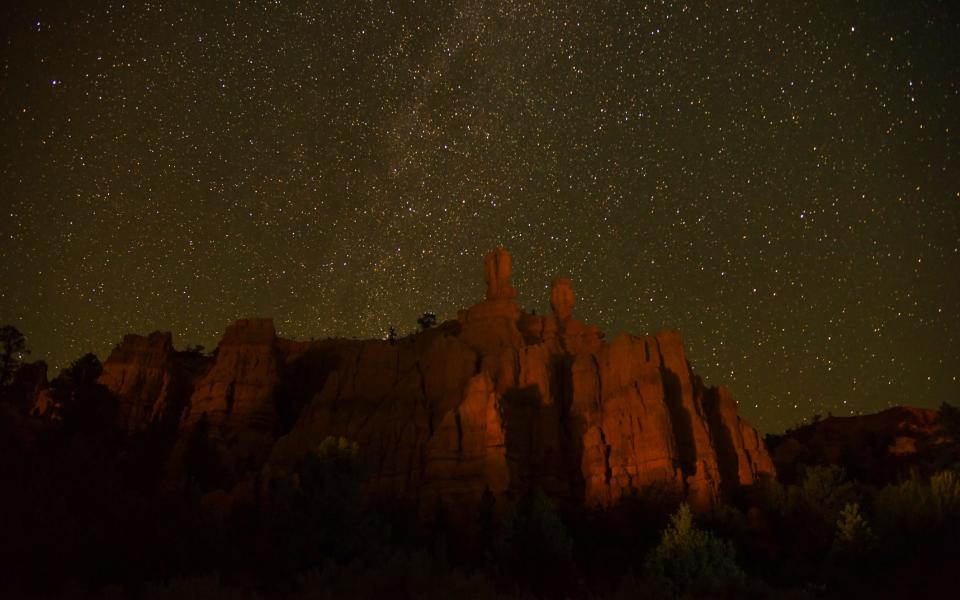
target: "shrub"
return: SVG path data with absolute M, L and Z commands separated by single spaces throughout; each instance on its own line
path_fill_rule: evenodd
M 358 446 L 342 438 L 328 437 L 312 452 L 301 458 L 290 473 L 277 475 L 271 478 L 269 504 L 264 516 L 264 534 L 271 548 L 269 559 L 273 561 L 273 577 L 282 578 L 319 565 L 327 558 L 344 561 L 377 550 L 382 538 L 380 527 L 364 509 L 362 501 L 362 486 L 365 475 L 360 462 Z
M 875 537 L 872 530 L 860 511 L 860 505 L 856 502 L 847 504 L 841 512 L 837 525 L 833 547 L 835 554 L 852 558 L 860 557 L 874 545 Z
M 496 545 L 496 561 L 501 568 L 510 573 L 519 574 L 534 574 L 534 580 L 545 572 L 557 570 L 558 565 L 565 565 L 571 560 L 573 543 L 564 524 L 550 500 L 541 490 L 536 489 L 520 501 L 510 515 L 506 518 Z
M 954 521 L 960 514 L 960 478 L 952 471 L 941 471 L 930 478 L 930 489 L 933 508 L 936 512 L 938 520 L 942 522 Z
M 835 465 L 806 467 L 802 471 L 802 478 L 799 485 L 786 485 L 781 500 L 779 535 L 787 547 L 791 547 L 803 555 L 819 555 L 832 547 L 837 520 L 845 506 L 851 503 L 862 504 L 868 490 L 856 482 L 848 480 L 843 469 Z
M 884 542 L 893 548 L 902 548 L 908 546 L 929 546 L 941 540 L 949 538 L 960 522 L 960 480 L 953 471 L 943 471 L 932 476 L 928 483 L 914 477 L 899 484 L 886 486 L 878 494 L 876 500 L 876 514 Z
M 692 594 L 701 594 L 718 591 L 741 582 L 744 577 L 735 560 L 735 550 L 729 541 L 717 538 L 711 534 L 695 527 L 689 506 L 685 502 L 671 519 L 671 523 L 664 532 L 660 544 L 652 551 L 645 564 L 645 573 L 655 587 L 667 597 L 680 597 Z

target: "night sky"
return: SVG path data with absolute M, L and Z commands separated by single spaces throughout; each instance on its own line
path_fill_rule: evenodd
M 753 2 L 734 9 L 734 3 L 398 2 L 196 2 L 19 2 L 0 9 L 0 258 L 0 322 L 16 325 L 52 371 L 89 350 L 104 358 L 124 333 L 172 330 L 176 344 L 213 346 L 236 317 L 272 316 L 284 337 L 382 337 L 391 325 L 406 334 L 425 310 L 445 320 L 483 297 L 482 254 L 501 243 L 514 254 L 514 283 L 526 310 L 549 311 L 549 281 L 568 274 L 579 297 L 575 315 L 613 335 L 676 328 L 683 333 L 693 368 L 709 382 L 730 386 L 745 417 L 764 431 L 778 431 L 814 414 L 872 412 L 897 403 L 931 407 L 960 402 L 960 26 L 950 2 Z

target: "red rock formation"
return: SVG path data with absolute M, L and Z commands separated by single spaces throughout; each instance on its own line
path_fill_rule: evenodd
M 725 486 L 730 489 L 743 485 L 751 485 L 760 477 L 775 471 L 771 458 L 757 432 L 737 415 L 735 402 L 727 389 L 722 386 L 708 389 L 704 403 L 708 414 L 708 422 L 713 433 L 718 456 L 718 463 Z
M 223 452 L 228 471 L 237 475 L 247 468 L 256 467 L 262 464 L 275 438 L 278 419 L 276 398 L 281 361 L 276 334 L 272 319 L 241 319 L 228 328 L 218 347 L 216 362 L 211 370 L 196 384 L 180 424 L 181 430 L 188 434 L 203 420 L 211 433 L 213 440 Z
M 485 256 L 484 271 L 487 286 L 486 299 L 511 299 L 517 296 L 517 292 L 510 284 L 510 279 L 512 272 L 512 257 L 504 248 L 499 247 L 492 252 Z
M 397 341 L 331 339 L 309 343 L 279 339 L 270 319 L 240 320 L 226 330 L 213 368 L 198 371 L 178 426 L 182 437 L 173 461 L 183 460 L 185 441 L 202 426 L 232 482 L 263 468 L 280 471 L 333 435 L 357 442 L 370 473 L 369 495 L 396 498 L 419 506 L 422 514 L 446 513 L 470 520 L 486 490 L 493 494 L 500 511 L 535 486 L 567 505 L 607 506 L 648 486 L 666 487 L 686 496 L 697 509 L 712 505 L 723 494 L 774 472 L 758 434 L 736 416 L 735 404 L 724 389 L 705 389 L 686 362 L 679 333 L 666 331 L 642 338 L 623 334 L 607 343 L 599 330 L 574 318 L 575 295 L 569 279 L 556 278 L 551 291 L 552 316 L 527 314 L 514 301 L 511 257 L 502 247 L 485 257 L 486 299 L 458 314 L 458 319 Z M 127 337 L 106 363 L 102 380 L 122 398 L 124 427 L 134 429 L 152 421 L 167 397 L 176 356 L 167 333 Z M 254 490 L 248 475 L 242 489 Z
M 170 333 L 155 332 L 145 336 L 127 334 L 103 364 L 103 371 L 98 381 L 118 396 L 118 421 L 122 429 L 130 431 L 142 429 L 159 419 L 166 404 L 171 380 L 170 361 L 174 351 Z
M 128 333 L 103 364 L 103 371 L 98 381 L 118 397 L 118 423 L 121 429 L 130 432 L 143 430 L 151 426 L 176 428 L 192 391 L 196 375 L 209 367 L 209 360 L 195 352 L 179 352 L 174 349 L 170 332 L 157 332 L 143 336 Z
M 551 307 L 557 319 L 561 322 L 565 322 L 571 317 L 573 309 L 575 305 L 575 298 L 570 280 L 564 277 L 560 277 L 553 280 L 551 290 Z
M 713 505 L 723 492 L 773 474 L 772 465 L 756 432 L 738 418 L 727 391 L 707 390 L 692 373 L 684 355 L 680 335 L 669 330 L 647 337 L 620 336 L 605 344 L 600 331 L 573 319 L 574 295 L 569 279 L 555 279 L 551 297 L 555 315 L 539 316 L 521 312 L 509 282 L 511 260 L 501 248 L 484 259 L 487 299 L 460 313 L 457 321 L 392 345 L 385 342 L 338 342 L 339 363 L 331 369 L 322 390 L 306 405 L 292 431 L 275 445 L 271 462 L 280 467 L 332 434 L 357 441 L 373 467 L 372 492 L 399 495 L 431 512 L 440 507 L 451 513 L 468 513 L 476 508 L 484 491 L 489 489 L 503 505 L 536 485 L 563 502 L 606 506 L 649 485 L 666 486 L 684 495 L 699 509 Z
M 645 485 L 656 484 L 683 489 L 683 475 L 680 460 L 680 448 L 665 398 L 665 385 L 660 373 L 658 356 L 648 353 L 653 338 L 640 339 L 625 334 L 619 336 L 598 354 L 579 354 L 574 363 L 572 412 L 585 426 L 582 437 L 583 451 L 584 500 L 589 505 L 606 505 L 616 501 L 624 494 L 641 489 Z
M 469 379 L 463 393 L 463 398 L 459 405 L 446 413 L 426 446 L 426 467 L 422 489 L 423 509 L 429 511 L 439 506 L 449 511 L 461 506 L 475 507 L 479 504 L 478 481 L 483 485 L 479 492 L 489 489 L 493 494 L 502 496 L 510 488 L 510 471 L 507 461 L 505 431 L 499 397 L 490 379 L 484 372 Z
M 326 373 L 318 391 L 300 413 L 296 424 L 290 433 L 279 440 L 273 449 L 271 462 L 280 466 L 313 449 L 327 436 L 342 436 L 357 442 L 367 457 L 372 473 L 370 484 L 371 493 L 390 495 L 415 500 L 424 481 L 428 444 L 445 427 L 449 428 L 450 418 L 464 402 L 468 382 L 477 373 L 477 354 L 457 338 L 458 324 L 451 323 L 427 330 L 412 339 L 403 339 L 394 344 L 377 340 L 365 341 L 329 340 L 316 343 L 314 347 L 318 356 L 334 357 L 314 370 Z M 288 359 L 288 364 L 309 358 L 305 355 Z

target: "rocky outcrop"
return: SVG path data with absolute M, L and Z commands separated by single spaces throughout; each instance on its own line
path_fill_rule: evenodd
M 426 512 L 438 507 L 449 509 L 456 506 L 475 507 L 479 504 L 478 482 L 482 482 L 481 494 L 486 490 L 501 496 L 510 490 L 511 472 L 507 461 L 505 431 L 499 395 L 495 392 L 493 383 L 484 372 L 470 378 L 463 392 L 462 402 L 444 415 L 437 428 L 426 444 L 426 459 L 422 490 L 422 507 Z
M 484 275 L 487 286 L 486 299 L 502 299 L 511 300 L 517 296 L 517 292 L 510 284 L 510 278 L 512 274 L 512 257 L 504 248 L 499 247 L 484 257 Z
M 761 477 L 775 471 L 771 458 L 757 432 L 737 415 L 735 402 L 727 389 L 722 386 L 707 390 L 704 402 L 710 428 L 713 433 L 718 459 L 718 465 L 726 490 L 731 491 L 740 486 L 752 485 Z
M 644 336 L 620 335 L 608 342 L 600 330 L 574 318 L 576 300 L 570 279 L 555 278 L 551 291 L 552 315 L 528 314 L 515 301 L 510 253 L 500 247 L 484 258 L 485 299 L 458 313 L 458 318 L 404 339 L 293 341 L 278 337 L 271 319 L 244 319 L 228 327 L 213 359 L 173 350 L 169 333 L 126 337 L 104 365 L 101 381 L 121 399 L 120 424 L 129 431 L 172 420 L 180 433 L 171 464 L 182 473 L 192 460 L 209 472 L 211 455 L 220 463 L 215 486 L 231 486 L 242 480 L 253 490 L 255 475 L 285 470 L 329 437 L 343 437 L 358 445 L 369 474 L 367 490 L 370 497 L 397 499 L 418 507 L 422 516 L 442 514 L 469 519 L 475 515 L 482 498 L 493 498 L 501 511 L 535 487 L 567 506 L 608 506 L 654 485 L 688 499 L 695 508 L 705 509 L 722 497 L 775 472 L 759 435 L 736 415 L 736 404 L 724 388 L 706 388 L 690 369 L 679 333 L 670 330 Z
M 118 422 L 123 429 L 133 431 L 145 428 L 153 421 L 159 420 L 167 401 L 171 378 L 170 359 L 174 351 L 170 333 L 155 332 L 146 336 L 127 334 L 120 344 L 114 348 L 109 357 L 103 364 L 103 371 L 98 380 L 118 397 Z
M 564 277 L 560 277 L 553 280 L 551 288 L 551 307 L 557 319 L 562 322 L 566 322 L 571 318 L 575 302 L 575 298 L 570 280 Z
M 196 384 L 180 423 L 180 428 L 186 437 L 200 425 L 209 433 L 211 440 L 219 450 L 229 472 L 235 476 L 250 468 L 259 468 L 277 435 L 278 415 L 277 395 L 282 358 L 272 318 L 239 320 L 227 329 L 219 345 L 215 364 Z
M 314 448 L 327 436 L 341 436 L 357 442 L 366 456 L 371 476 L 369 487 L 373 494 L 416 499 L 426 479 L 428 444 L 443 437 L 440 432 L 452 422 L 453 416 L 470 394 L 468 383 L 477 373 L 478 354 L 458 339 L 459 326 L 453 322 L 392 343 L 378 340 L 361 341 L 328 340 L 313 345 L 314 356 L 290 356 L 287 364 L 308 360 L 314 361 L 313 371 L 321 374 L 314 388 L 318 390 L 312 397 L 299 396 L 296 402 L 307 401 L 291 431 L 279 439 L 272 452 L 271 464 L 282 467 Z
M 145 336 L 129 334 L 117 345 L 103 364 L 103 369 L 98 381 L 118 397 L 117 418 L 120 428 L 129 432 L 141 431 L 151 426 L 174 430 L 180 422 L 182 412 L 187 405 L 197 374 L 209 367 L 210 360 L 193 351 L 179 352 L 173 348 L 171 333 L 158 331 Z
M 328 362 L 323 386 L 305 405 L 291 431 L 276 443 L 269 463 L 280 469 L 330 435 L 356 440 L 371 466 L 370 493 L 395 495 L 421 506 L 421 511 L 473 514 L 486 491 L 493 494 L 500 506 L 508 505 L 536 485 L 563 503 L 606 506 L 650 486 L 662 486 L 686 497 L 697 509 L 711 506 L 725 493 L 775 473 L 758 434 L 737 416 L 735 404 L 725 389 L 705 388 L 687 364 L 679 334 L 671 330 L 640 337 L 622 334 L 608 344 L 600 331 L 573 318 L 573 286 L 566 278 L 555 279 L 551 295 L 553 315 L 528 315 L 514 302 L 515 292 L 509 282 L 513 262 L 502 248 L 485 257 L 486 299 L 458 314 L 458 319 L 400 342 L 317 342 L 316 347 L 339 359 Z

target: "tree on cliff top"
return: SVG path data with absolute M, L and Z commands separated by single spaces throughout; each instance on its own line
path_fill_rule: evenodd
M 436 324 L 437 318 L 434 313 L 426 312 L 419 318 L 417 320 L 418 325 L 424 330 L 432 327 Z
M 0 330 L 0 346 L 2 346 L 2 353 L 0 353 L 0 386 L 8 384 L 12 379 L 14 374 L 22 359 L 23 355 L 31 353 L 27 347 L 24 335 L 14 327 L 10 325 L 5 325 Z

